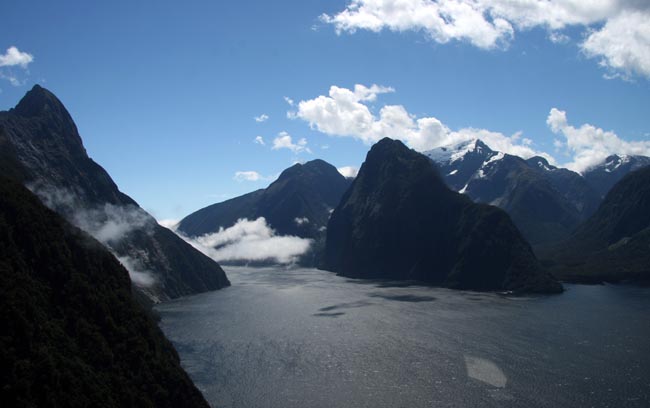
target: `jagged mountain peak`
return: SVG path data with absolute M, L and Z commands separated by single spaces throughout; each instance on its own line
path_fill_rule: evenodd
M 39 116 L 49 111 L 55 114 L 60 114 L 65 113 L 69 118 L 70 116 L 62 103 L 53 93 L 37 84 L 36 83 L 31 90 L 27 92 L 13 110 L 15 114 L 26 117 Z
M 437 163 L 452 163 L 460 160 L 464 160 L 467 155 L 471 154 L 482 157 L 487 157 L 497 153 L 481 140 L 477 138 L 471 139 L 456 143 L 438 147 L 422 153 Z

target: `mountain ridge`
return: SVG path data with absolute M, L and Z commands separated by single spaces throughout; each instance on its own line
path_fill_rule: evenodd
M 76 126 L 69 113 L 55 95 L 36 84 L 12 110 L 0 112 L 0 144 L 9 148 L 2 153 L 10 156 L 4 165 L 47 204 L 74 224 L 83 228 L 98 238 L 118 256 L 130 260 L 125 264 L 138 266 L 129 268 L 134 276 L 138 273 L 150 273 L 155 279 L 151 285 L 137 287 L 154 301 L 162 301 L 181 296 L 229 286 L 228 278 L 218 264 L 193 248 L 170 231 L 162 227 L 132 199 L 120 191 L 107 172 L 88 156 Z M 106 235 L 111 231 L 115 232 L 114 236 Z
M 356 178 L 333 213 L 328 224 L 325 257 L 323 268 L 352 278 L 412 279 L 453 288 L 481 290 L 508 290 L 522 292 L 561 292 L 561 286 L 542 270 L 529 245 L 523 238 L 506 213 L 495 207 L 474 203 L 467 197 L 450 190 L 427 157 L 407 148 L 400 142 L 385 137 L 371 148 Z

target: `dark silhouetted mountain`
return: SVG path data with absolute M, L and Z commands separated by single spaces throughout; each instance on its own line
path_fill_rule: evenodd
M 650 157 L 643 156 L 621 155 L 609 155 L 603 163 L 584 172 L 584 177 L 587 182 L 601 197 L 604 197 L 616 183 L 620 181 L 626 174 L 646 166 L 650 165 Z
M 560 278 L 573 281 L 617 281 L 628 280 L 650 282 L 650 167 L 644 167 L 627 175 L 611 189 L 595 214 L 582 224 L 567 241 L 545 250 L 541 256 L 551 259 L 552 271 Z
M 220 228 L 227 228 L 235 224 L 238 219 L 245 218 L 251 220 L 264 217 L 269 225 L 280 235 L 291 235 L 315 240 L 314 250 L 302 263 L 313 264 L 315 255 L 324 241 L 326 225 L 332 210 L 339 202 L 341 197 L 351 182 L 340 174 L 334 166 L 322 160 L 314 160 L 303 164 L 296 164 L 282 172 L 278 178 L 265 189 L 261 189 L 245 195 L 200 209 L 181 220 L 177 228 L 181 233 L 194 237 L 219 231 Z
M 182 368 L 177 354 L 155 323 L 132 297 L 129 274 L 105 247 L 46 207 L 20 183 L 0 176 L 0 351 L 0 400 L 5 407 L 208 407 L 207 403 Z
M 537 157 L 527 160 L 511 155 L 493 151 L 480 140 L 472 140 L 453 146 L 437 148 L 424 153 L 436 163 L 447 184 L 453 189 L 467 195 L 475 201 L 497 206 L 509 213 L 513 221 L 529 241 L 534 244 L 558 241 L 567 238 L 575 227 L 594 212 L 600 200 L 598 196 L 578 173 L 552 166 L 543 158 Z
M 154 301 L 162 300 L 220 288 L 229 285 L 227 277 L 217 263 L 199 252 L 167 229 L 162 227 L 133 200 L 121 192 L 104 169 L 88 157 L 74 122 L 62 103 L 50 92 L 37 85 L 23 97 L 16 107 L 6 112 L 0 112 L 0 144 L 2 148 L 2 166 L 11 169 L 13 178 L 21 180 L 49 206 L 74 224 L 89 232 L 109 247 L 132 272 L 154 275 L 154 283 L 133 282 Z M 111 229 L 104 227 L 113 225 L 120 227 Z
M 474 203 L 467 197 L 452 191 L 447 187 L 428 158 L 406 147 L 399 141 L 383 139 L 372 147 L 356 178 L 333 213 L 328 224 L 324 268 L 348 277 L 363 278 L 411 279 L 454 288 L 481 290 L 503 290 L 519 292 L 561 292 L 561 285 L 541 268 L 529 245 L 504 211 L 492 206 Z

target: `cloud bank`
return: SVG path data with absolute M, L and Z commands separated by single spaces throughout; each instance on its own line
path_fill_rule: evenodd
M 453 41 L 465 41 L 481 49 L 506 49 L 517 31 L 524 31 L 539 27 L 548 31 L 551 42 L 562 42 L 569 38 L 561 32 L 568 27 L 582 27 L 584 40 L 578 45 L 588 57 L 598 58 L 603 66 L 625 75 L 636 74 L 650 78 L 650 13 L 650 3 L 642 0 L 559 0 L 555 1 L 537 0 L 351 0 L 344 10 L 338 13 L 321 15 L 320 20 L 334 26 L 337 33 L 353 33 L 358 30 L 381 31 L 385 29 L 396 32 L 413 31 L 421 32 L 432 41 L 443 44 Z
M 292 236 L 278 236 L 274 230 L 268 225 L 264 216 L 254 220 L 240 219 L 231 227 L 225 229 L 222 227 L 218 232 L 204 235 L 195 239 L 183 237 L 197 249 L 218 262 L 229 261 L 269 261 L 284 264 L 295 263 L 301 255 L 305 254 L 310 248 L 312 241 L 308 239 Z
M 546 121 L 552 132 L 565 137 L 566 141 L 556 141 L 556 147 L 560 149 L 564 148 L 566 152 L 573 156 L 572 161 L 566 164 L 567 168 L 581 173 L 590 168 L 600 164 L 610 155 L 614 154 L 623 155 L 641 155 L 650 156 L 650 141 L 635 141 L 629 142 L 622 139 L 612 131 L 607 131 L 590 124 L 584 124 L 577 128 L 569 124 L 566 112 L 552 107 Z
M 311 128 L 332 136 L 352 137 L 368 144 L 374 143 L 385 137 L 401 140 L 416 150 L 423 151 L 464 141 L 479 138 L 496 150 L 526 158 L 538 155 L 545 157 L 552 163 L 556 162 L 549 154 L 533 150 L 531 141 L 517 134 L 510 136 L 484 129 L 466 128 L 454 132 L 435 117 L 418 117 L 408 112 L 403 105 L 383 105 L 376 116 L 371 110 L 367 102 L 374 102 L 380 94 L 394 92 L 393 88 L 375 85 L 368 87 L 358 84 L 353 89 L 331 86 L 328 95 L 321 95 L 313 99 L 301 101 L 297 104 L 297 111 L 292 113 L 292 116 L 308 122 Z
M 535 156 L 545 157 L 551 164 L 559 165 L 556 159 L 548 153 L 535 149 L 532 140 L 526 138 L 519 132 L 509 136 L 492 130 L 475 128 L 451 129 L 435 117 L 419 117 L 410 113 L 401 105 L 385 105 L 379 108 L 378 114 L 374 114 L 367 102 L 374 102 L 381 93 L 394 92 L 393 88 L 374 85 L 368 87 L 356 84 L 353 89 L 331 86 L 328 95 L 322 95 L 297 103 L 297 111 L 291 113 L 291 117 L 308 122 L 311 128 L 331 136 L 350 137 L 368 144 L 374 143 L 385 137 L 401 140 L 415 150 L 425 151 L 439 147 L 453 145 L 471 140 L 480 139 L 494 150 L 505 153 L 519 156 L 525 159 Z M 612 131 L 606 131 L 590 124 L 584 124 L 579 127 L 574 127 L 568 123 L 566 112 L 553 107 L 550 111 L 546 121 L 551 131 L 562 138 L 554 141 L 555 151 L 564 153 L 571 158 L 563 166 L 580 173 L 603 162 L 606 157 L 613 154 L 650 156 L 650 141 L 625 141 Z M 351 167 L 342 167 L 337 170 L 346 177 L 354 177 L 356 168 Z

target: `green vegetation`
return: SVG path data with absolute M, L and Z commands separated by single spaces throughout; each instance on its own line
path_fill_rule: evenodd
M 18 183 L 0 176 L 0 367 L 0 400 L 4 407 L 199 407 L 208 405 L 181 367 L 176 352 L 153 321 L 133 299 L 128 273 L 110 253 L 97 242 L 42 205 L 39 200 Z

